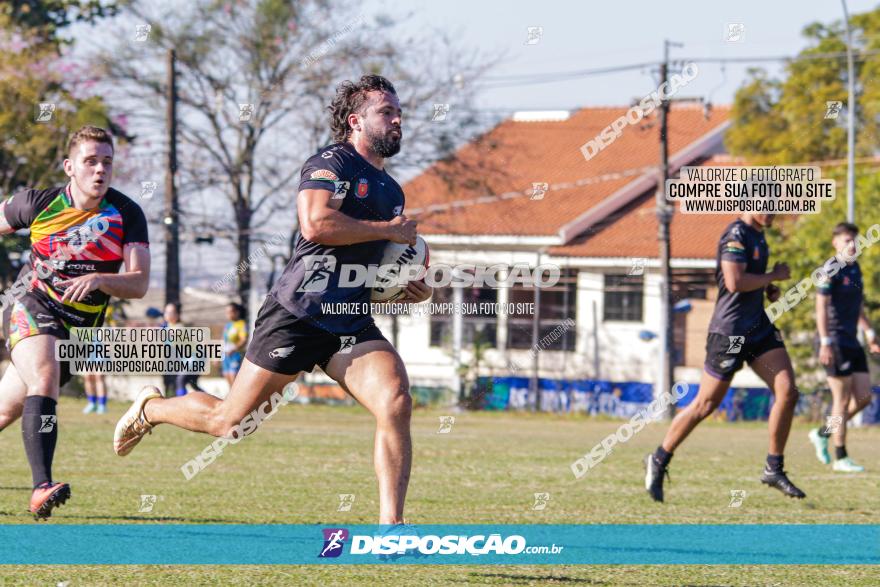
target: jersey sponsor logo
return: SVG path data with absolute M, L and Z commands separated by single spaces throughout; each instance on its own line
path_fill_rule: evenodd
M 305 269 L 303 280 L 296 292 L 322 292 L 326 290 L 329 283 L 329 279 L 336 267 L 336 258 L 332 255 L 305 255 L 303 258 Z
M 331 199 L 344 199 L 349 189 L 350 183 L 347 181 L 334 181 L 334 193 Z
M 285 358 L 289 356 L 293 351 L 296 345 L 293 345 L 289 347 L 279 347 L 272 350 L 269 354 L 270 358 Z
M 327 159 L 331 158 L 333 155 L 332 151 L 326 151 L 321 154 L 321 156 L 322 158 Z
M 754 260 L 758 260 L 760 257 L 760 252 L 759 247 L 755 246 L 754 250 L 753 251 L 753 258 Z
M 324 169 L 320 169 L 312 172 L 309 179 L 318 180 L 326 180 L 335 182 L 338 178 L 335 173 L 329 170 Z
M 398 216 L 402 214 L 403 207 L 401 204 L 400 206 L 396 206 L 393 208 L 393 212 L 394 216 Z
M 96 267 L 94 264 L 84 263 L 66 263 L 66 269 L 71 270 L 83 270 L 92 272 L 96 271 Z
M 367 197 L 369 188 L 368 180 L 365 178 L 361 178 L 358 180 L 357 193 L 358 198 L 363 198 Z

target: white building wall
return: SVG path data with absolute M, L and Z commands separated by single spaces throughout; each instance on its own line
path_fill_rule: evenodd
M 603 258 L 601 266 L 572 266 L 578 268 L 578 288 L 576 294 L 576 339 L 574 352 L 539 351 L 539 377 L 559 379 L 598 379 L 616 381 L 638 381 L 656 383 L 660 359 L 659 336 L 643 341 L 639 334 L 644 331 L 660 334 L 660 276 L 655 267 L 645 267 L 643 302 L 643 319 L 639 322 L 603 321 L 604 277 L 605 273 L 626 273 L 630 266 Z M 451 349 L 430 347 L 430 321 L 427 313 L 399 317 L 398 351 L 406 364 L 412 385 L 452 387 L 456 371 Z M 532 373 L 532 359 L 529 350 L 504 349 L 506 338 L 503 317 L 499 317 L 497 348 L 486 350 L 481 375 L 513 375 L 530 377 Z M 431 263 L 470 263 L 480 265 L 526 263 L 535 266 L 536 252 L 453 250 L 432 251 Z M 759 386 L 764 385 L 750 369 L 744 368 L 732 381 L 735 386 Z M 700 375 L 700 369 L 678 367 L 673 380 L 698 383 Z M 391 340 L 391 319 L 377 316 L 377 323 L 387 337 Z M 461 364 L 468 365 L 472 358 L 471 350 L 466 344 L 461 351 Z M 508 301 L 507 290 L 499 290 L 498 300 L 502 303 Z M 690 341 L 702 345 L 705 341 Z M 518 368 L 512 371 L 511 362 Z

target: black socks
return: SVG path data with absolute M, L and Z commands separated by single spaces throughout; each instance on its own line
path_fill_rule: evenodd
M 667 467 L 673 455 L 672 453 L 666 451 L 662 446 L 658 446 L 654 454 L 654 458 L 657 463 L 663 467 Z
M 841 460 L 847 458 L 848 456 L 845 446 L 835 447 L 835 460 Z
M 784 459 L 784 455 L 775 455 L 767 454 L 767 467 L 770 471 L 779 472 L 783 470 Z
M 56 411 L 56 400 L 48 397 L 38 396 L 29 396 L 25 398 L 22 416 L 22 433 L 25 450 L 32 472 L 33 484 L 35 488 L 43 483 L 51 482 L 51 467 L 58 435 L 58 431 Z

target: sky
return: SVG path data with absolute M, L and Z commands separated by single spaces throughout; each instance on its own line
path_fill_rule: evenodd
M 498 1 L 446 0 L 442 2 L 405 2 L 390 0 L 369 0 L 362 5 L 362 12 L 379 11 L 395 14 L 413 10 L 409 23 L 415 27 L 442 28 L 463 44 L 491 55 L 503 55 L 502 62 L 488 76 L 496 78 L 536 75 L 662 61 L 664 39 L 685 45 L 671 50 L 671 59 L 793 56 L 806 46 L 800 31 L 813 21 L 828 22 L 844 18 L 840 0 L 742 0 L 722 2 L 704 0 L 626 1 Z M 657 88 L 656 76 L 650 68 L 582 78 L 569 81 L 534 85 L 514 85 L 488 90 L 481 93 L 479 106 L 490 110 L 571 109 L 587 106 L 627 104 Z M 772 63 L 728 64 L 724 73 L 719 64 L 699 64 L 700 74 L 687 88 L 687 96 L 701 96 L 719 104 L 731 103 L 736 89 L 746 77 L 747 67 L 760 65 L 775 73 L 780 67 Z M 879 3 L 862 0 L 847 0 L 850 14 L 871 10 Z M 727 42 L 729 24 L 743 24 L 741 40 Z M 537 44 L 526 44 L 528 27 L 542 27 L 543 33 Z

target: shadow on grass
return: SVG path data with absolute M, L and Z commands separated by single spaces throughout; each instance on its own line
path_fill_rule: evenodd
M 201 524 L 219 524 L 250 525 L 254 523 L 249 521 L 233 520 L 228 518 L 222 519 L 206 518 L 159 516 L 140 516 L 122 515 L 118 516 L 86 515 L 67 515 L 62 512 L 56 516 L 68 520 L 101 520 L 127 522 L 166 522 L 181 523 L 190 525 Z M 7 511 L 0 511 L 0 517 L 7 517 L 33 519 L 33 515 L 25 510 L 23 513 Z

